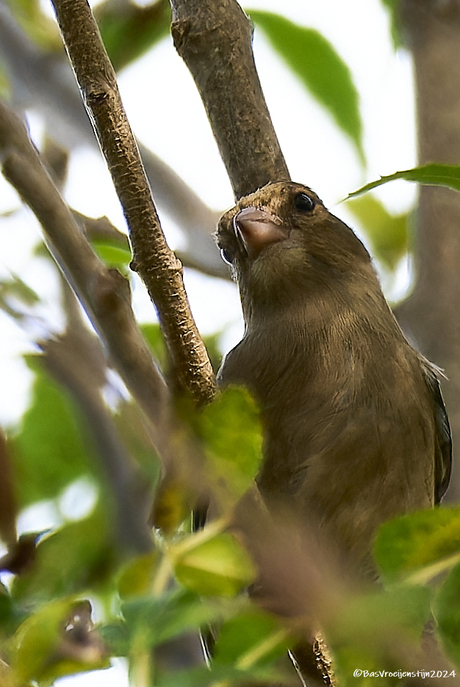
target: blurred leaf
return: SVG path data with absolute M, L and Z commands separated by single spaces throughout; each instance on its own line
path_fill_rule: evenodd
M 0 281 L 0 308 L 9 315 L 17 320 L 23 318 L 23 309 L 17 307 L 18 302 L 22 306 L 29 308 L 37 304 L 40 300 L 36 292 L 32 289 L 18 276 L 13 273 L 10 278 Z
M 132 259 L 132 254 L 128 244 L 124 246 L 112 239 L 108 238 L 100 238 L 91 240 L 91 244 L 96 253 L 107 266 L 111 268 L 115 268 L 125 274 Z
M 189 591 L 181 589 L 166 592 L 156 597 L 145 597 L 123 603 L 122 611 L 133 647 L 138 651 L 148 651 L 158 645 L 181 635 L 191 630 L 198 630 L 208 623 L 214 620 L 219 613 L 217 609 L 207 604 L 195 594 Z
M 167 370 L 169 365 L 169 358 L 163 335 L 160 327 L 158 323 L 148 323 L 146 324 L 141 324 L 140 327 L 143 334 L 162 370 Z M 218 367 L 222 358 L 222 352 L 219 347 L 219 341 L 221 334 L 220 332 L 209 336 L 205 336 L 203 339 L 214 369 Z
M 17 628 L 24 620 L 27 616 L 26 611 L 18 606 L 11 597 L 8 591 L 4 585 L 0 583 L 0 645 L 2 645 L 5 635 L 11 636 L 15 632 Z
M 337 673 L 338 683 L 343 686 L 380 684 L 384 685 L 398 684 L 398 679 L 390 681 L 386 678 L 379 683 L 375 676 L 354 675 L 355 668 L 372 671 L 385 670 L 392 672 L 401 671 L 401 656 L 409 656 L 415 664 L 419 654 L 422 661 L 420 642 L 424 628 L 430 617 L 430 605 L 431 591 L 428 587 L 414 586 L 402 586 L 391 589 L 367 593 L 346 600 L 341 609 L 334 617 L 333 624 L 327 629 L 326 641 L 331 644 L 335 659 L 334 668 Z
M 369 183 L 348 195 L 347 199 L 355 197 L 393 180 L 403 180 L 417 182 L 423 185 L 438 185 L 447 187 L 456 190 L 460 190 L 460 166 L 454 165 L 431 163 L 423 166 L 407 170 L 397 172 L 393 174 L 379 177 L 380 179 Z
M 440 509 L 436 508 L 406 515 L 386 523 L 380 528 L 375 547 L 375 556 L 380 570 L 385 580 L 390 581 L 410 575 L 411 580 L 426 581 L 443 570 L 451 567 L 460 560 L 460 508 Z
M 67 599 L 50 602 L 39 611 L 28 618 L 21 624 L 13 640 L 16 646 L 12 656 L 12 667 L 18 684 L 31 679 L 40 679 L 45 669 L 49 663 L 60 641 L 62 624 L 69 612 L 73 601 Z
M 263 684 L 272 685 L 275 681 L 277 685 L 282 683 L 282 677 L 275 674 L 272 668 L 269 670 L 262 668 L 254 669 L 250 672 L 246 671 L 242 671 L 232 665 L 225 665 L 213 666 L 212 664 L 210 669 L 206 666 L 180 671 L 174 671 L 168 674 L 158 676 L 155 682 L 155 687 L 215 687 L 219 686 L 232 687 L 238 685 L 248 685 L 248 677 L 252 678 L 251 685 L 255 681 L 262 686 Z
M 297 25 L 282 16 L 267 12 L 248 10 L 251 18 L 266 34 L 273 46 L 319 102 L 327 109 L 343 132 L 353 140 L 362 163 L 365 159 L 362 144 L 362 125 L 359 110 L 359 99 L 349 69 L 329 42 L 317 31 Z
M 140 324 L 141 330 L 148 344 L 160 366 L 162 370 L 167 370 L 169 363 L 169 356 L 163 336 L 159 324 L 155 323 Z
M 88 471 L 89 462 L 88 458 L 89 448 L 83 441 L 75 407 L 69 398 L 51 379 L 44 369 L 39 356 L 26 356 L 26 362 L 35 375 L 31 403 L 23 418 L 17 435 L 11 437 L 12 453 L 19 504 L 23 507 L 37 501 L 55 497 L 69 484 Z
M 373 591 L 348 598 L 342 607 L 341 612 L 335 616 L 335 622 L 333 632 L 335 642 L 348 641 L 377 650 L 386 643 L 397 639 L 399 631 L 419 641 L 424 626 L 429 617 L 430 609 L 431 589 L 416 585 L 400 585 L 384 590 Z
M 456 565 L 445 580 L 435 597 L 433 611 L 438 629 L 438 633 L 443 645 L 446 654 L 459 670 L 460 668 L 460 565 Z
M 197 505 L 197 499 L 196 490 L 188 488 L 181 476 L 174 475 L 174 470 L 170 470 L 170 472 L 165 474 L 158 485 L 154 498 L 154 505 L 151 520 L 154 526 L 159 529 L 166 535 L 173 535 L 187 520 L 190 521 L 190 514 Z
M 248 669 L 257 666 L 269 665 L 276 659 L 284 655 L 292 641 L 279 621 L 274 617 L 254 607 L 239 614 L 235 617 L 223 623 L 215 644 L 213 662 L 214 666 L 225 665 L 233 665 L 240 669 Z
M 102 656 L 100 651 L 84 651 L 89 647 L 84 647 L 82 636 L 80 651 L 72 655 L 71 650 L 66 654 L 66 649 L 71 649 L 70 634 L 65 633 L 67 623 L 74 613 L 73 609 L 80 606 L 81 602 L 71 598 L 51 602 L 25 620 L 18 629 L 13 640 L 14 648 L 12 656 L 12 668 L 15 679 L 21 684 L 29 680 L 37 680 L 44 684 L 50 684 L 56 678 L 92 669 L 108 667 L 108 660 Z
M 168 34 L 171 20 L 170 4 L 164 0 L 160 0 L 144 7 L 128 0 L 123 2 L 110 0 L 96 7 L 95 13 L 104 43 L 112 63 L 117 71 L 121 69 L 138 58 L 162 38 Z
M 395 48 L 401 47 L 403 43 L 401 35 L 401 27 L 399 17 L 399 10 L 400 0 L 382 0 L 382 4 L 386 7 L 390 15 L 391 31 L 393 42 Z
M 128 656 L 129 652 L 129 631 L 124 621 L 118 620 L 120 621 L 103 624 L 98 626 L 98 630 L 102 640 L 113 656 Z
M 381 202 L 371 195 L 361 197 L 350 200 L 347 206 L 360 222 L 369 238 L 374 255 L 390 269 L 395 269 L 398 263 L 408 250 L 408 214 L 390 215 Z
M 85 519 L 67 524 L 41 540 L 37 548 L 35 562 L 32 568 L 24 575 L 15 579 L 12 589 L 13 598 L 23 600 L 46 601 L 62 595 L 84 591 L 88 586 L 103 587 L 109 574 L 114 572 L 115 556 L 108 521 L 110 517 L 100 505 L 91 515 Z
M 206 528 L 195 535 L 187 537 L 185 548 L 182 541 L 175 547 L 171 545 L 169 552 L 176 577 L 184 587 L 204 596 L 234 596 L 255 579 L 255 570 L 251 560 L 243 547 L 229 533 L 223 533 L 203 541 L 203 535 L 206 536 Z
M 0 284 L 0 292 L 2 297 L 9 296 L 16 298 L 22 303 L 29 306 L 32 306 L 38 303 L 40 299 L 36 292 L 23 281 L 18 275 L 12 274 L 10 279 L 2 281 Z
M 144 555 L 136 557 L 125 565 L 121 572 L 119 580 L 119 592 L 121 598 L 128 598 L 134 596 L 145 596 L 152 589 L 152 585 L 159 560 L 159 555 L 158 551 L 153 551 Z
M 216 470 L 219 478 L 229 484 L 235 497 L 239 497 L 249 488 L 259 469 L 262 453 L 262 436 L 259 411 L 256 403 L 248 391 L 242 388 L 228 388 L 200 413 L 196 417 L 199 435 L 203 440 L 206 453 L 211 463 Z
M 50 18 L 44 14 L 41 8 L 40 0 L 7 0 L 7 4 L 18 22 L 35 43 L 47 50 L 62 52 L 62 44 L 56 23 Z

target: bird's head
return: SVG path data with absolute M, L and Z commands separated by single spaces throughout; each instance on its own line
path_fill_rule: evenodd
M 219 223 L 217 233 L 217 242 L 224 259 L 231 264 L 234 275 L 239 285 L 244 309 L 253 311 L 258 306 L 283 307 L 299 299 L 305 300 L 321 290 L 334 288 L 334 281 L 347 282 L 356 274 L 369 272 L 370 257 L 363 245 L 350 228 L 327 210 L 317 195 L 307 187 L 293 182 L 277 182 L 268 184 L 254 193 L 240 199 L 236 206 L 224 214 Z

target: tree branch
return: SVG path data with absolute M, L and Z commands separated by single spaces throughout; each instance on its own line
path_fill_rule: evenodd
M 182 265 L 166 244 L 137 146 L 123 107 L 117 85 L 115 73 L 102 43 L 96 23 L 86 0 L 52 0 L 61 31 L 82 95 L 108 166 L 128 224 L 133 252 L 133 269 L 139 272 L 158 311 L 160 323 L 180 381 L 198 403 L 208 402 L 215 393 L 214 373 L 205 348 L 191 314 L 182 279 Z
M 274 130 L 256 70 L 251 46 L 252 30 L 249 20 L 235 0 L 170 0 L 173 11 L 172 34 L 176 48 L 190 70 L 201 96 L 237 199 L 251 192 L 271 181 L 289 179 L 289 173 Z
M 157 429 L 157 441 L 163 433 L 169 395 L 166 385 L 154 363 L 150 352 L 137 326 L 130 304 L 128 282 L 116 271 L 107 269 L 92 250 L 81 229 L 44 167 L 22 123 L 16 115 L 0 101 L 0 151 L 2 155 L 3 174 L 18 192 L 37 217 L 43 228 L 57 262 L 68 278 L 94 325 L 107 345 L 113 363 L 136 400 Z
M 455 191 L 438 187 L 421 186 L 419 208 L 416 216 L 417 228 L 415 251 L 416 281 L 413 293 L 398 309 L 398 317 L 405 330 L 414 337 L 424 354 L 444 369 L 449 381 L 443 387 L 454 437 L 454 446 L 460 442 L 460 321 L 457 304 L 460 300 L 460 281 L 458 277 L 458 266 L 460 262 L 460 244 L 458 228 L 460 224 L 460 194 Z M 431 162 L 458 164 L 460 157 L 460 6 L 459 0 L 442 3 L 431 0 L 403 0 L 401 5 L 404 28 L 414 60 L 418 111 L 419 162 L 423 164 Z M 450 484 L 449 498 L 458 498 L 460 494 L 460 482 Z
M 44 363 L 56 380 L 64 386 L 76 402 L 91 436 L 99 462 L 99 470 L 103 476 L 103 482 L 107 490 L 111 509 L 113 510 L 114 543 L 125 553 L 145 553 L 153 548 L 151 533 L 147 525 L 151 496 L 145 488 L 134 462 L 131 458 L 120 440 L 113 422 L 101 397 L 101 390 L 106 381 L 105 376 L 106 371 L 99 340 L 84 327 L 82 322 L 72 323 L 61 338 L 41 343 L 41 347 L 45 354 Z
M 7 70 L 13 93 L 13 100 L 17 107 L 33 107 L 45 118 L 48 133 L 66 148 L 84 143 L 94 147 L 97 143 L 83 105 L 68 62 L 63 60 L 60 54 L 45 52 L 33 45 L 15 21 L 7 7 L 0 1 L 0 55 Z M 216 250 L 212 236 L 220 213 L 212 211 L 183 180 L 163 161 L 143 145 L 138 144 L 151 187 L 161 209 L 167 212 L 184 233 L 188 245 L 180 256 L 184 265 L 193 267 L 213 276 L 229 279 L 229 271 Z

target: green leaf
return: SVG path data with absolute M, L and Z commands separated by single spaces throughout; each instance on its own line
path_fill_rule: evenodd
M 388 11 L 390 16 L 391 28 L 391 33 L 393 41 L 394 47 L 397 48 L 401 47 L 403 44 L 401 33 L 401 23 L 399 17 L 400 0 L 382 0 L 382 4 L 386 7 Z
M 12 657 L 12 665 L 13 673 L 20 684 L 31 679 L 40 679 L 59 643 L 61 626 L 71 607 L 73 600 L 59 600 L 48 604 L 38 612 L 26 619 L 19 628 L 13 640 L 15 647 Z
M 12 455 L 16 477 L 16 484 L 19 503 L 22 508 L 34 502 L 56 497 L 65 487 L 88 471 L 91 458 L 90 450 L 83 440 L 75 406 L 69 398 L 47 374 L 38 356 L 27 356 L 26 361 L 35 374 L 35 380 L 33 384 L 31 405 L 24 415 L 17 435 L 11 437 Z
M 213 653 L 213 662 L 215 666 L 224 665 L 233 665 L 242 670 L 268 665 L 285 654 L 292 640 L 285 629 L 276 618 L 256 608 L 252 608 L 223 623 Z
M 460 166 L 456 165 L 440 164 L 432 163 L 422 166 L 407 170 L 397 172 L 393 174 L 379 177 L 380 179 L 369 183 L 348 195 L 347 199 L 355 197 L 391 181 L 398 180 L 404 180 L 413 182 L 417 182 L 423 185 L 435 185 L 444 186 L 456 190 L 460 190 Z
M 247 390 L 240 388 L 228 388 L 197 417 L 199 433 L 204 442 L 206 454 L 217 473 L 219 481 L 225 480 L 230 487 L 235 497 L 241 496 L 250 486 L 259 469 L 262 453 L 262 434 L 260 424 L 259 410 L 254 400 Z
M 119 70 L 135 60 L 168 34 L 171 19 L 170 4 L 164 0 L 158 0 L 142 8 L 134 2 L 126 1 L 122 3 L 118 2 L 106 2 L 96 8 L 96 16 L 103 40 L 110 58 L 116 70 Z
M 213 687 L 224 685 L 226 687 L 241 686 L 247 684 L 248 674 L 239 670 L 232 665 L 216 666 L 211 665 L 210 669 L 206 666 L 185 670 L 174 671 L 168 674 L 159 675 L 155 682 L 155 687 Z M 271 684 L 275 681 L 281 684 L 282 680 L 271 671 L 261 669 L 252 671 L 251 676 L 257 681 L 257 685 Z
M 34 290 L 29 287 L 19 276 L 12 274 L 10 278 L 0 281 L 0 308 L 9 315 L 14 318 L 21 321 L 24 316 L 24 311 L 28 312 L 41 300 Z M 16 306 L 19 302 L 20 307 Z
M 409 241 L 408 222 L 408 214 L 390 215 L 381 202 L 372 195 L 351 199 L 347 206 L 360 222 L 364 229 L 370 241 L 373 254 L 389 268 L 394 269 L 402 257 L 407 253 Z
M 144 595 L 151 589 L 159 558 L 159 551 L 153 551 L 130 560 L 124 567 L 121 572 L 119 580 L 119 592 L 121 598 L 126 598 Z
M 400 630 L 416 639 L 420 638 L 423 627 L 428 618 L 430 610 L 430 601 L 432 592 L 429 588 L 416 585 L 401 585 L 384 590 L 374 591 L 349 598 L 343 606 L 340 613 L 335 616 L 335 624 L 333 630 L 329 632 L 333 635 L 336 642 L 346 642 L 350 640 L 365 646 L 378 648 L 384 638 Z
M 387 679 L 375 680 L 377 676 L 353 675 L 357 668 L 370 671 L 386 670 L 396 672 L 401 670 L 401 656 L 410 656 L 413 661 L 418 654 L 423 630 L 430 617 L 430 601 L 432 594 L 429 587 L 402 585 L 388 590 L 375 591 L 346 599 L 339 613 L 332 617 L 332 621 L 326 629 L 326 643 L 331 645 L 335 659 L 334 667 L 337 674 L 339 684 L 345 687 L 356 685 L 369 687 L 373 684 L 385 686 L 398 683 Z
M 255 579 L 255 570 L 251 560 L 242 546 L 229 533 L 223 533 L 203 541 L 206 534 L 206 528 L 198 533 L 187 538 L 186 545 L 182 542 L 175 547 L 171 547 L 169 552 L 176 577 L 184 587 L 204 596 L 234 596 Z
M 126 273 L 127 269 L 132 259 L 132 254 L 128 244 L 124 246 L 110 239 L 105 240 L 101 238 L 91 240 L 91 244 L 96 253 L 108 267 L 119 269 L 122 273 Z
M 7 4 L 20 25 L 25 30 L 35 43 L 47 50 L 58 52 L 62 52 L 62 44 L 56 23 L 42 11 L 40 0 L 7 0 Z
M 396 579 L 410 575 L 411 580 L 425 582 L 443 570 L 450 568 L 460 560 L 460 508 L 441 509 L 437 508 L 406 515 L 384 524 L 379 531 L 375 547 L 375 557 L 384 579 L 390 582 Z
M 98 626 L 99 635 L 112 656 L 128 656 L 129 652 L 129 632 L 125 622 L 121 620 Z
M 22 303 L 30 307 L 36 305 L 40 300 L 40 299 L 36 292 L 23 281 L 18 275 L 12 274 L 10 279 L 4 280 L 0 283 L 0 294 L 4 297 L 13 297 L 18 299 Z
M 435 597 L 433 608 L 433 612 L 438 625 L 438 633 L 443 645 L 445 651 L 447 655 L 457 668 L 460 669 L 460 565 L 456 565 L 445 580 Z
M 13 639 L 12 664 L 12 672 L 17 684 L 23 684 L 30 680 L 36 680 L 43 684 L 51 684 L 56 678 L 88 670 L 108 667 L 108 660 L 103 656 L 102 652 L 66 651 L 65 642 L 70 640 L 65 635 L 65 624 L 72 616 L 72 612 L 80 602 L 72 597 L 51 602 L 25 620 L 18 629 Z
M 137 651 L 150 651 L 153 647 L 179 636 L 191 630 L 198 630 L 205 625 L 215 620 L 219 612 L 190 591 L 182 589 L 176 589 L 155 597 L 143 597 L 123 603 L 122 610 L 126 625 L 126 630 L 129 635 L 132 647 Z
M 359 111 L 359 99 L 349 69 L 329 42 L 319 33 L 312 29 L 300 26 L 279 15 L 268 12 L 248 10 L 251 18 L 264 32 L 274 47 L 315 98 L 328 110 L 341 130 L 352 140 L 355 145 L 361 161 L 365 161 L 362 143 L 362 124 Z
M 35 561 L 30 570 L 15 579 L 12 589 L 13 598 L 23 601 L 49 601 L 58 596 L 81 592 L 90 586 L 102 588 L 115 566 L 115 556 L 111 539 L 106 508 L 99 507 L 90 516 L 82 520 L 67 524 L 41 540 L 37 547 Z
M 160 366 L 163 370 L 168 369 L 169 361 L 169 356 L 162 332 L 159 324 L 155 323 L 140 324 L 141 330 L 149 346 Z
M 20 624 L 26 617 L 26 613 L 24 609 L 17 605 L 11 597 L 8 591 L 1 582 L 0 585 L 0 644 L 2 643 L 4 635 L 12 635 Z

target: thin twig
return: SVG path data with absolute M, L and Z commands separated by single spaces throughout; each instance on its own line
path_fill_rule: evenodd
M 183 58 L 191 72 L 202 99 L 223 160 L 237 198 L 254 191 L 270 181 L 289 180 L 289 173 L 274 130 L 255 67 L 251 44 L 252 28 L 249 20 L 235 0 L 170 0 L 173 11 L 172 34 L 177 51 Z
M 123 107 L 117 85 L 115 73 L 106 53 L 90 8 L 86 0 L 52 0 L 65 45 L 103 153 L 105 157 L 128 224 L 133 251 L 133 268 L 139 272 L 157 309 L 161 326 L 179 378 L 198 404 L 210 401 L 215 392 L 215 378 L 210 361 L 191 314 L 182 279 L 182 265 L 166 244 L 137 146 Z

